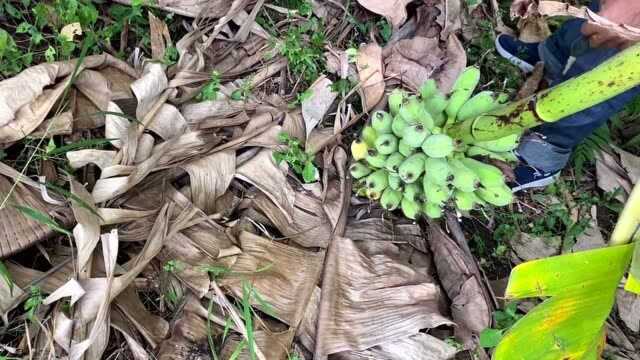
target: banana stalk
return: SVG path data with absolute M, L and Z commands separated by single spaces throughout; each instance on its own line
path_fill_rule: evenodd
M 520 134 L 526 130 L 544 123 L 552 123 L 601 103 L 629 90 L 640 84 L 640 43 L 627 49 L 590 71 L 556 86 L 527 98 L 511 103 L 504 107 L 486 114 L 451 125 L 447 131 L 452 138 L 459 139 L 466 143 L 498 139 L 513 134 Z

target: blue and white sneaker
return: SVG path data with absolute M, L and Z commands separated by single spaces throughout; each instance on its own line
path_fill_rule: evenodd
M 540 188 L 545 187 L 555 182 L 560 175 L 560 171 L 552 173 L 545 173 L 529 165 L 523 163 L 514 168 L 515 181 L 510 184 L 513 193 L 532 188 Z
M 504 58 L 521 69 L 524 73 L 529 73 L 533 71 L 535 64 L 541 61 L 538 51 L 539 43 L 526 43 L 516 39 L 512 36 L 505 34 L 501 34 L 496 37 L 495 44 L 498 53 Z

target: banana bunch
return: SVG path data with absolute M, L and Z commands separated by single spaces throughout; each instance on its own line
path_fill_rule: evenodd
M 479 69 L 470 66 L 461 73 L 448 97 L 439 90 L 434 80 L 428 80 L 420 89 L 419 94 L 415 95 L 396 89 L 389 95 L 389 112 L 379 111 L 373 113 L 370 122 L 363 128 L 359 138 L 350 145 L 354 162 L 350 168 L 351 175 L 356 180 L 354 190 L 357 194 L 379 202 L 387 210 L 401 209 L 407 218 L 414 219 L 422 215 L 435 219 L 441 217 L 446 207 L 454 207 L 460 211 L 469 211 L 484 205 L 505 206 L 512 202 L 512 191 L 505 183 L 503 173 L 497 168 L 474 158 L 490 158 L 505 161 L 517 161 L 512 151 L 518 146 L 519 136 L 511 136 L 496 140 L 466 145 L 446 134 L 446 127 L 455 122 L 473 118 L 504 105 L 509 100 L 506 95 L 483 91 L 473 95 L 480 78 Z

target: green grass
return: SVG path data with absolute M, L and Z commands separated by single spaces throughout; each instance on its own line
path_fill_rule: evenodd
M 288 163 L 291 168 L 297 175 L 301 176 L 305 183 L 310 183 L 318 180 L 318 171 L 313 162 L 314 158 L 313 155 L 307 153 L 302 149 L 300 140 L 290 137 L 289 134 L 283 132 L 279 134 L 279 140 L 284 146 L 284 148 L 273 152 L 274 159 L 278 165 L 284 161 Z

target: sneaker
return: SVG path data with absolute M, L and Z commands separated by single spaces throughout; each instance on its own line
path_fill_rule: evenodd
M 541 61 L 538 51 L 538 47 L 539 43 L 525 43 L 509 35 L 501 34 L 496 37 L 495 44 L 497 50 L 500 55 L 508 61 L 521 69 L 524 73 L 529 73 L 533 71 L 535 64 Z
M 513 192 L 514 193 L 531 188 L 538 188 L 545 187 L 555 182 L 561 172 L 559 171 L 552 173 L 545 173 L 531 166 L 524 164 L 520 164 L 514 169 L 515 179 L 514 183 L 509 184 Z

